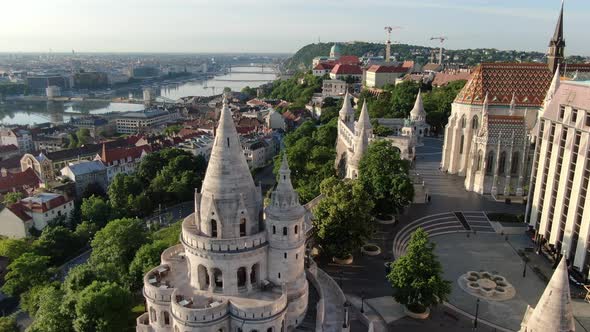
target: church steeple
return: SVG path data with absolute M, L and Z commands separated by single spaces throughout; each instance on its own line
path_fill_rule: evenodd
M 423 103 L 421 95 L 421 90 L 419 90 L 419 91 L 416 98 L 414 106 L 410 113 L 410 117 L 412 121 L 425 121 L 426 117 L 426 113 L 424 109 Z
M 564 57 L 565 45 L 566 47 L 565 40 L 563 34 L 563 14 L 564 4 L 562 0 L 560 12 L 553 36 L 549 44 L 549 49 L 547 57 L 549 69 L 554 73 L 558 68 L 559 64 L 563 63 Z
M 372 125 L 371 125 L 367 107 L 367 103 L 366 100 L 365 100 L 361 109 L 361 110 L 357 124 L 357 130 L 361 131 L 361 127 L 362 128 L 369 131 L 372 130 Z
M 339 112 L 339 117 L 342 121 L 348 125 L 353 123 L 354 121 L 354 116 L 355 112 L 353 108 L 351 103 L 351 99 L 349 94 L 348 91 L 347 91 L 344 97 L 343 104 L 341 109 Z

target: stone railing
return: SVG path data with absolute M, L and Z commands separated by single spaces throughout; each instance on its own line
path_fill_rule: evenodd
M 154 301 L 167 302 L 171 302 L 171 296 L 174 290 L 174 288 L 170 286 L 166 287 L 165 284 L 155 283 L 151 284 L 149 279 L 156 278 L 157 273 L 157 269 L 166 265 L 161 265 L 149 271 L 145 276 L 143 280 L 144 284 L 143 292 L 145 297 Z
M 181 254 L 185 252 L 184 247 L 182 244 L 178 244 L 164 250 L 161 255 L 161 260 L 162 264 L 169 264 L 171 263 L 173 259 L 178 258 L 180 253 Z
M 183 296 L 176 290 L 172 295 L 173 300 L 171 307 L 172 315 L 181 321 L 192 322 L 205 322 L 217 320 L 227 315 L 229 305 L 227 300 L 219 298 L 214 301 L 215 305 L 209 304 L 204 307 L 194 307 L 192 303 L 192 298 L 189 296 Z M 182 305 L 181 302 L 187 300 L 189 304 Z
M 286 310 L 288 302 L 286 289 L 281 289 L 281 296 L 276 299 L 272 303 L 260 306 L 256 306 L 256 301 L 248 302 L 247 306 L 241 307 L 235 302 L 231 302 L 231 314 L 236 317 L 249 320 L 255 320 L 266 319 L 274 316 Z
M 318 293 L 319 297 L 318 302 L 316 306 L 316 332 L 321 332 L 324 320 L 325 313 L 324 310 L 324 301 L 325 297 L 322 288 L 317 279 L 317 272 L 318 268 L 316 263 L 311 259 L 310 260 L 309 266 L 306 270 L 306 274 L 307 278 L 311 283 Z
M 252 250 L 261 246 L 267 243 L 266 233 L 265 231 L 252 235 L 238 238 L 228 239 L 223 239 L 213 238 L 196 234 L 192 232 L 183 232 L 182 237 L 183 243 L 191 247 L 192 249 L 217 252 L 236 252 Z
M 149 323 L 149 313 L 145 312 L 136 319 L 136 332 L 149 332 L 151 331 Z

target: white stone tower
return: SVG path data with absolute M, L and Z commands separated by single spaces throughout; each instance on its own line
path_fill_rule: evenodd
M 575 326 L 569 288 L 569 281 L 565 256 L 561 260 L 559 264 L 535 308 L 528 307 L 521 325 L 520 332 L 543 332 L 547 331 L 556 332 L 571 332 L 575 331 Z
M 281 169 L 281 181 L 272 195 L 271 206 L 267 210 L 268 222 L 264 222 L 261 190 L 255 184 L 249 171 L 227 101 L 224 100 L 209 163 L 200 193 L 195 193 L 195 212 L 183 220 L 181 243 L 165 250 L 161 257 L 162 264 L 147 273 L 144 278 L 144 292 L 147 312 L 137 319 L 137 331 L 146 332 L 266 332 L 282 332 L 293 329 L 302 322 L 307 308 L 308 286 L 304 271 L 305 225 L 303 221 L 304 209 L 300 204 L 290 182 L 288 167 L 286 161 Z

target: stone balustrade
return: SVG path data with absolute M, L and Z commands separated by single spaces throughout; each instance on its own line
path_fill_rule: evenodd
M 150 332 L 151 330 L 149 323 L 149 315 L 146 311 L 136 319 L 136 332 Z
M 180 255 L 183 255 L 185 251 L 183 245 L 181 244 L 177 244 L 164 250 L 161 255 L 161 260 L 162 264 L 170 264 L 174 262 L 172 261 L 180 257 Z
M 266 232 L 263 231 L 259 233 L 238 238 L 228 239 L 213 238 L 191 232 L 185 231 L 183 228 L 182 239 L 183 243 L 193 249 L 216 252 L 233 252 L 248 251 L 259 247 L 267 243 Z
M 167 265 L 161 265 L 149 271 L 144 277 L 144 287 L 143 292 L 145 297 L 150 299 L 154 301 L 165 302 L 171 302 L 171 296 L 174 290 L 173 286 L 167 284 L 157 277 L 158 271 L 157 273 L 158 268 L 167 267 Z
M 269 304 L 257 306 L 259 302 L 255 300 L 250 301 L 246 301 L 242 307 L 241 302 L 235 301 L 231 301 L 231 312 L 233 316 L 249 320 L 266 319 L 274 316 L 287 309 L 287 292 L 281 290 L 281 296 Z M 269 301 L 266 300 L 261 302 L 267 303 Z
M 229 305 L 227 299 L 217 298 L 204 298 L 197 295 L 188 296 L 182 294 L 177 290 L 172 295 L 173 300 L 171 307 L 172 315 L 177 319 L 186 322 L 195 322 L 199 323 L 217 320 L 227 315 Z

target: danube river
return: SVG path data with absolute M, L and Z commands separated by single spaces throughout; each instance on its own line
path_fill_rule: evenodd
M 0 103 L 0 124 L 12 124 L 31 125 L 50 122 L 54 124 L 68 122 L 72 116 L 79 113 L 88 114 L 97 114 L 115 112 L 135 111 L 143 109 L 143 105 L 126 103 L 113 103 L 108 101 L 58 102 L 51 101 L 47 102 L 29 101 L 6 101 Z M 203 81 L 191 81 L 169 84 L 154 84 L 151 88 L 156 91 L 156 95 L 169 99 L 174 100 L 187 96 L 210 96 L 222 93 L 224 87 L 228 87 L 235 91 L 239 91 L 246 86 L 255 87 L 276 80 L 276 74 L 269 67 L 233 67 L 234 73 L 228 73 Z M 116 91 L 117 95 L 124 96 L 131 95 L 135 98 L 142 98 L 142 89 Z

